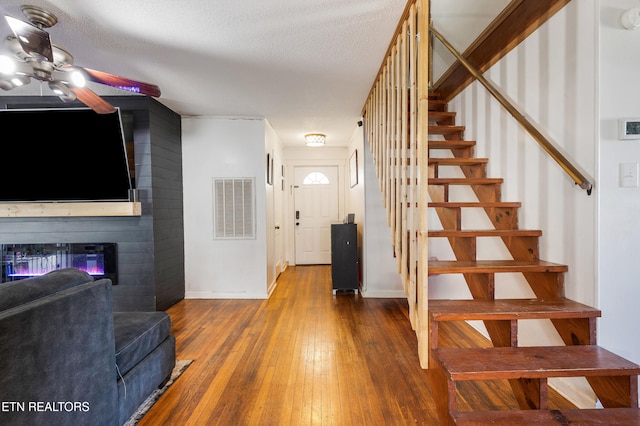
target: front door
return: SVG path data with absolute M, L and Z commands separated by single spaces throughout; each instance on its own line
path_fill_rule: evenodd
M 294 219 L 296 264 L 300 265 L 309 264 L 331 264 L 331 223 L 339 222 L 339 209 L 338 170 L 337 166 L 307 167 L 294 167 Z

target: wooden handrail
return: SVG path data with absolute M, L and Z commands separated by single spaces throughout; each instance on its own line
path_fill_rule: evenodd
M 456 58 L 494 97 L 539 144 L 558 164 L 574 181 L 582 189 L 586 190 L 588 195 L 591 195 L 593 185 L 543 134 L 510 102 L 472 65 L 430 24 L 429 30 Z

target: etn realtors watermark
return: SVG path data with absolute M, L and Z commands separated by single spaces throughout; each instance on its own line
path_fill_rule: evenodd
M 90 404 L 86 401 L 0 401 L 0 412 L 90 412 Z

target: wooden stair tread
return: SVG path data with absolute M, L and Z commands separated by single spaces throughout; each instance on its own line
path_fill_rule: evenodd
M 428 133 L 431 134 L 440 134 L 438 135 L 446 134 L 463 132 L 466 128 L 463 126 L 447 125 L 428 125 Z
M 484 164 L 488 163 L 488 158 L 446 158 L 430 157 L 428 160 L 428 164 L 451 165 L 459 165 L 480 164 Z
M 456 116 L 457 113 L 454 111 L 430 111 L 432 110 L 428 111 L 428 115 L 429 117 L 436 116 Z M 439 100 L 437 99 L 431 99 L 437 101 Z
M 511 410 L 464 412 L 453 412 L 451 415 L 456 425 L 463 426 L 474 426 L 491 424 L 508 426 L 524 424 L 567 425 L 571 424 L 582 425 L 604 425 L 608 426 L 619 425 L 640 425 L 640 409 L 623 407 L 623 408 L 589 409 L 530 410 Z
M 429 261 L 428 265 L 430 274 L 474 273 L 488 273 L 529 272 L 568 272 L 568 266 L 539 260 L 533 261 L 499 260 L 456 261 Z
M 474 141 L 452 140 L 429 140 L 428 145 L 429 149 L 454 149 L 474 147 L 477 143 Z
M 503 182 L 503 178 L 428 178 L 428 184 L 432 184 L 434 185 L 439 184 L 462 185 L 479 185 L 500 184 Z
M 508 229 L 486 229 L 484 230 L 428 230 L 428 237 L 506 237 L 515 236 L 538 237 L 542 235 L 542 230 Z
M 429 202 L 427 207 L 442 208 L 517 208 L 521 207 L 521 202 Z
M 597 309 L 566 298 L 556 298 L 552 299 L 529 299 L 463 300 L 430 300 L 428 313 L 432 319 L 438 321 L 483 320 L 539 319 L 595 318 L 601 316 L 601 311 Z
M 434 349 L 434 355 L 442 366 L 451 380 L 459 381 L 474 380 L 490 380 L 505 379 L 567 377 L 622 376 L 634 376 L 640 374 L 640 366 L 613 353 L 599 346 L 593 345 L 569 346 L 503 347 L 454 349 L 446 348 Z

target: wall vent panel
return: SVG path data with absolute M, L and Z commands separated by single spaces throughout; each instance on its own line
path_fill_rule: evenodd
M 213 182 L 214 202 L 214 239 L 255 239 L 255 178 L 214 178 Z

